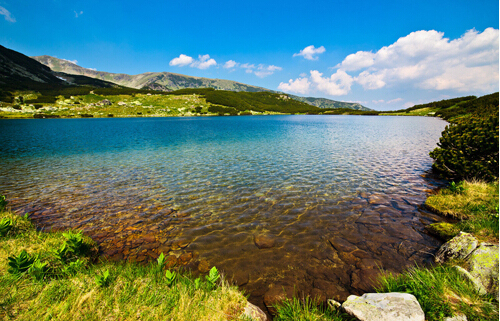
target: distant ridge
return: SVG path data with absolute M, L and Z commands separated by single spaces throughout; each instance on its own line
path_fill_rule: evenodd
M 167 72 L 147 72 L 136 75 L 131 75 L 120 73 L 112 73 L 100 71 L 96 71 L 92 69 L 84 68 L 66 60 L 45 55 L 30 57 L 56 71 L 76 75 L 82 75 L 98 79 L 115 83 L 127 87 L 139 89 L 150 89 L 166 91 L 173 91 L 188 88 L 213 88 L 217 90 L 242 91 L 254 92 L 269 91 L 269 90 L 261 87 L 253 86 L 229 80 L 213 79 L 189 76 Z
M 248 92 L 277 92 L 264 88 L 245 84 L 230 80 L 214 79 L 189 76 L 167 72 L 148 72 L 136 75 L 131 75 L 120 73 L 110 73 L 81 67 L 72 62 L 54 57 L 45 55 L 30 57 L 49 67 L 54 71 L 61 72 L 68 74 L 86 76 L 127 87 L 139 89 L 148 89 L 166 91 L 172 91 L 189 88 L 213 88 L 217 90 L 222 90 L 239 92 L 243 91 Z M 336 101 L 324 98 L 302 97 L 291 95 L 287 95 L 296 100 L 302 102 L 321 108 L 345 108 L 364 111 L 372 110 L 357 103 L 351 103 Z
M 31 58 L 13 50 L 4 47 L 0 45 L 0 81 L 1 91 L 28 89 L 33 90 L 37 89 L 73 86 L 88 85 L 101 88 L 118 87 L 115 83 L 104 81 L 90 77 L 79 75 L 72 75 L 61 72 L 55 72 L 45 65 Z

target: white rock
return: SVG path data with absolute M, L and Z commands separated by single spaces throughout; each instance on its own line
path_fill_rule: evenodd
M 461 314 L 451 317 L 448 317 L 443 320 L 445 321 L 467 321 L 467 317 L 465 315 Z
M 267 315 L 258 307 L 249 302 L 247 302 L 247 304 L 244 310 L 243 315 L 255 321 L 267 321 Z
M 349 314 L 357 318 L 361 321 L 425 321 L 425 315 L 418 302 L 413 295 L 406 293 L 366 293 L 360 297 L 353 295 L 349 296 L 342 306 L 343 309 Z

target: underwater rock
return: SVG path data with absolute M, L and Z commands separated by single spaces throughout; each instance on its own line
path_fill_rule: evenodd
M 258 234 L 254 236 L 254 242 L 256 246 L 260 249 L 271 248 L 275 246 L 275 239 L 273 236 L 265 234 Z

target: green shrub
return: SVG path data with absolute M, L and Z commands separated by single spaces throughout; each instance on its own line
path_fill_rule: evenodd
M 38 280 L 42 280 L 45 276 L 47 273 L 48 269 L 48 265 L 47 261 L 42 263 L 39 259 L 36 259 L 30 267 L 29 266 L 28 272 L 31 276 Z
M 70 250 L 71 251 L 77 254 L 81 254 L 85 252 L 85 247 L 84 242 L 83 235 L 81 231 L 79 231 L 75 233 L 70 230 L 61 234 L 66 238 L 66 242 Z
M 58 259 L 64 264 L 68 261 L 70 253 L 72 252 L 66 242 L 63 244 L 62 244 L 60 248 L 57 248 L 53 250 L 53 253 L 57 259 Z
M 76 261 L 70 262 L 63 266 L 62 268 L 62 272 L 67 275 L 73 275 L 77 273 L 78 271 L 82 270 L 85 266 L 85 261 L 79 258 Z
M 447 178 L 455 180 L 468 179 L 480 179 L 488 181 L 493 181 L 498 178 L 499 170 L 498 160 L 499 152 L 499 119 L 498 114 L 492 114 L 488 117 L 473 117 L 460 120 L 456 123 L 448 125 L 443 133 L 437 148 L 432 151 L 430 155 L 435 161 L 433 168 Z
M 453 194 L 463 194 L 465 190 L 465 187 L 463 186 L 463 182 L 459 182 L 457 185 L 455 182 L 451 182 L 448 188 L 449 191 Z
M 37 98 L 29 100 L 26 100 L 26 104 L 44 103 L 51 104 L 56 103 L 57 99 L 57 97 L 53 96 L 47 96 L 41 95 L 37 97 Z
M 209 272 L 209 275 L 206 275 L 205 277 L 208 283 L 211 288 L 215 288 L 216 284 L 220 277 L 219 273 L 216 267 L 214 265 Z
M 96 276 L 95 279 L 96 284 L 100 287 L 107 287 L 111 283 L 111 279 L 110 274 L 108 269 L 101 274 Z
M 165 275 L 166 279 L 166 284 L 169 286 L 173 285 L 175 282 L 177 278 L 177 276 L 176 272 L 172 272 L 169 270 L 167 270 Z
M 8 263 L 9 267 L 8 271 L 9 273 L 17 275 L 26 272 L 37 259 L 37 258 L 38 257 L 29 255 L 25 250 L 22 250 L 20 254 L 17 256 L 13 255 L 8 257 Z
M 8 203 L 8 201 L 7 201 L 5 196 L 4 195 L 0 195 L 0 211 L 3 211 L 6 207 Z
M 4 236 L 11 230 L 13 226 L 13 222 L 12 219 L 5 217 L 0 220 L 0 236 Z

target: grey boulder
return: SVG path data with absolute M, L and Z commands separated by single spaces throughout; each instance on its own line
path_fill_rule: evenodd
M 344 311 L 362 321 L 425 321 L 425 315 L 417 300 L 413 295 L 406 293 L 396 293 L 367 293 L 361 296 L 357 296 L 353 295 L 349 296 L 342 306 Z
M 435 259 L 435 263 L 444 263 L 450 260 L 457 259 L 464 259 L 471 253 L 475 250 L 478 244 L 478 240 L 469 233 L 461 232 L 458 235 L 449 241 L 442 245 L 436 254 Z

